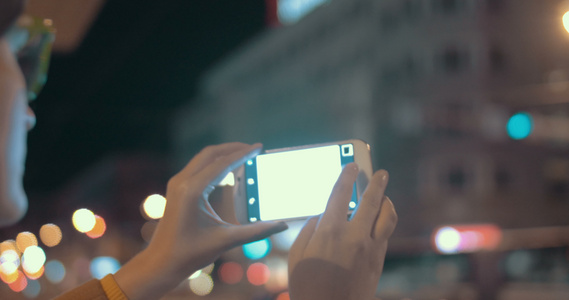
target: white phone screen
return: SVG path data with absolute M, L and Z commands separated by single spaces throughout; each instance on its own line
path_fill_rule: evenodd
M 249 221 L 254 222 L 260 220 L 273 220 L 303 217 L 320 214 L 324 211 L 333 187 L 344 165 L 354 161 L 353 144 L 334 145 L 281 152 L 262 154 L 246 163 L 245 170 Z M 355 189 L 350 208 L 356 207 Z

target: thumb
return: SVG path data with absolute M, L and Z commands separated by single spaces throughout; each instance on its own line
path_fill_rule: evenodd
M 229 243 L 231 248 L 266 238 L 276 233 L 286 230 L 289 226 L 284 222 L 258 222 L 251 224 L 241 225 L 229 227 L 228 237 Z

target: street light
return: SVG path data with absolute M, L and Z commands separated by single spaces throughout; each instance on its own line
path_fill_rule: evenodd
M 569 11 L 568 11 L 563 15 L 562 20 L 563 24 L 566 30 L 569 32 Z

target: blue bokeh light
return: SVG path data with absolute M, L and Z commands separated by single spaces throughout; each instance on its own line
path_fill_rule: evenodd
M 50 282 L 55 283 L 59 283 L 64 279 L 66 272 L 64 265 L 59 261 L 57 260 L 52 260 L 45 264 L 45 275 Z
M 268 255 L 272 248 L 270 240 L 268 238 L 266 239 L 260 240 L 255 242 L 249 243 L 242 246 L 244 255 L 248 258 L 252 260 L 255 260 L 260 259 Z
M 97 279 L 101 279 L 109 274 L 115 273 L 120 267 L 120 263 L 115 258 L 109 257 L 97 257 L 91 261 L 90 267 L 90 271 L 92 276 Z
M 26 287 L 22 292 L 26 298 L 37 298 L 41 291 L 41 287 L 40 283 L 36 280 L 29 280 L 27 281 L 27 285 Z
M 513 115 L 509 120 L 507 124 L 507 131 L 509 136 L 513 139 L 519 140 L 527 137 L 531 134 L 533 127 L 533 120 L 530 114 L 524 112 L 520 112 Z

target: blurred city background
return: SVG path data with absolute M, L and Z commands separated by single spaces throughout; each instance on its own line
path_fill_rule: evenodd
M 176 0 L 145 2 L 130 0 L 29 0 L 28 14 L 52 19 L 58 31 L 48 83 L 33 106 L 39 121 L 30 135 L 25 182 L 31 210 L 20 224 L 0 230 L 0 299 L 47 299 L 92 278 L 99 278 L 114 271 L 145 246 L 160 215 L 167 180 L 204 146 L 228 141 L 261 142 L 269 148 L 360 138 L 370 143 L 375 169 L 386 168 L 391 174 L 387 193 L 397 208 L 399 220 L 375 297 L 385 300 L 413 299 L 482 300 L 569 299 L 569 16 L 569 0 L 296 0 L 190 1 Z M 212 265 L 194 274 L 163 299 L 227 299 L 286 300 L 287 294 L 287 252 L 303 222 L 272 238 L 234 249 Z M 30 247 L 28 264 L 19 264 L 24 248 Z

